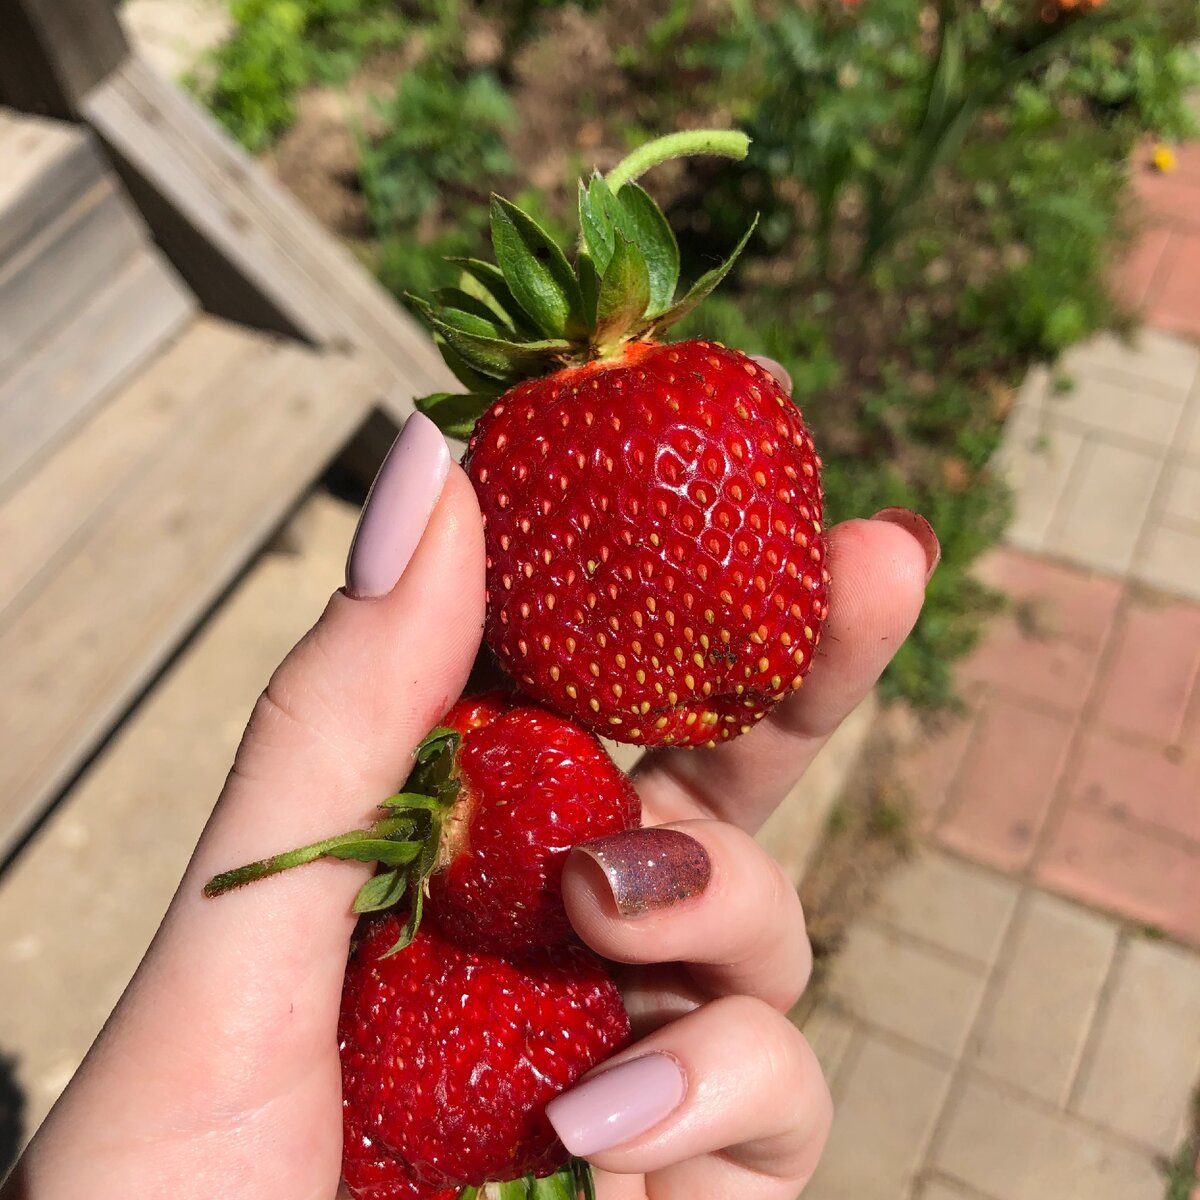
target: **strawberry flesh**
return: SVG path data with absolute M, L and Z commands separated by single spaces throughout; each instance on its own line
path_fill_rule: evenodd
M 561 877 L 567 853 L 575 844 L 638 826 L 641 802 L 627 777 L 617 768 L 596 738 L 562 716 L 494 694 L 459 701 L 446 716 L 444 723 L 464 736 L 456 758 L 460 791 L 451 828 L 450 862 L 429 878 L 429 906 L 455 941 L 473 949 L 509 951 L 546 946 L 567 939 L 572 933 L 561 899 Z
M 799 411 L 774 377 L 741 353 L 703 340 L 668 344 L 631 342 L 618 358 L 565 369 L 512 387 L 479 419 L 464 460 L 484 514 L 487 557 L 487 641 L 519 686 L 540 702 L 615 740 L 650 745 L 715 743 L 746 731 L 800 684 L 812 664 L 827 609 L 828 579 L 818 458 Z
M 398 936 L 401 920 L 392 913 L 361 923 L 345 976 L 339 1034 L 343 1082 L 344 1178 L 354 1200 L 443 1200 L 439 1189 L 553 1173 L 568 1159 L 545 1115 L 545 1104 L 627 1041 L 630 1027 L 619 993 L 600 959 L 581 946 L 566 944 L 521 959 L 465 950 L 445 937 L 436 920 L 427 918 L 406 950 L 384 958 Z M 407 1180 L 428 1191 L 385 1190 Z

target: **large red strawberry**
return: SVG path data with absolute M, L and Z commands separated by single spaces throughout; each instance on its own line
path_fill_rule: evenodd
M 434 917 L 425 922 L 403 954 L 388 953 L 400 934 L 400 919 L 390 914 L 364 922 L 347 968 L 339 1029 L 343 1081 L 344 1177 L 355 1200 L 443 1200 L 441 1188 L 548 1175 L 565 1167 L 568 1157 L 544 1114 L 545 1104 L 628 1040 L 629 1025 L 619 993 L 599 958 L 579 945 L 565 944 L 520 959 L 468 951 L 448 939 Z
M 665 157 L 652 146 L 579 190 L 582 241 L 574 269 L 558 246 L 523 211 L 496 197 L 492 209 L 492 239 L 499 266 L 465 260 L 462 287 L 439 292 L 440 307 L 423 307 L 448 363 L 473 393 L 430 397 L 420 404 L 444 429 L 471 437 L 464 462 L 478 494 L 486 529 L 488 611 L 485 638 L 511 676 L 535 699 L 616 740 L 644 744 L 709 745 L 744 732 L 801 683 L 811 666 L 827 610 L 828 581 L 818 457 L 799 411 L 774 377 L 742 353 L 708 341 L 659 342 L 664 329 L 699 304 L 727 272 L 737 254 L 674 301 L 680 255 L 664 216 L 633 178 L 639 168 Z
M 417 750 L 418 762 L 401 793 L 383 802 L 384 815 L 371 827 L 276 856 L 216 877 L 205 889 L 210 896 L 323 856 L 380 862 L 383 868 L 361 891 L 355 911 L 376 911 L 406 902 L 411 912 L 408 933 L 419 923 L 425 893 L 456 941 L 473 950 L 513 951 L 544 947 L 567 939 L 571 929 L 561 900 L 561 876 L 567 852 L 577 843 L 637 826 L 641 803 L 627 777 L 616 767 L 596 738 L 563 717 L 497 692 L 461 699 Z

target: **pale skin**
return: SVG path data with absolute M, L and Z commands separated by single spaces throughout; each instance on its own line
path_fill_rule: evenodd
M 336 1027 L 343 970 L 354 923 L 349 906 L 369 867 L 323 861 L 210 901 L 201 896 L 202 883 L 221 869 L 365 823 L 406 772 L 412 750 L 463 688 L 476 653 L 484 611 L 482 539 L 478 509 L 468 480 L 453 466 L 416 552 L 395 589 L 377 600 L 335 593 L 320 620 L 278 668 L 253 712 L 228 779 L 159 932 L 103 1032 L 0 1194 L 0 1200 L 126 1200 L 130 1197 L 182 1200 L 333 1200 L 340 1195 L 340 1082 Z M 779 871 L 749 836 L 775 808 L 832 732 L 869 689 L 910 630 L 922 603 L 930 556 L 909 531 L 891 522 L 855 520 L 830 530 L 831 615 L 817 661 L 806 684 L 751 734 L 716 750 L 659 752 L 637 774 L 646 824 L 670 822 L 704 843 L 714 866 L 709 888 L 676 907 L 621 919 L 591 860 L 573 854 L 564 876 L 568 910 L 581 937 L 602 955 L 623 962 L 622 986 L 638 1040 L 621 1058 L 663 1049 L 682 1065 L 688 1086 L 677 1110 L 635 1140 L 593 1155 L 601 1200 L 794 1200 L 815 1169 L 830 1126 L 831 1100 L 810 1047 L 783 1015 L 806 986 L 811 962 L 799 901 Z

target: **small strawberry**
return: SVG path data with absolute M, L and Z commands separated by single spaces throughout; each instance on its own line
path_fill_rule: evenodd
M 355 905 L 356 912 L 380 911 L 407 899 L 411 911 L 409 935 L 420 920 L 426 886 L 430 903 L 456 941 L 475 950 L 516 951 L 547 946 L 567 939 L 571 932 L 561 897 L 561 876 L 567 852 L 577 843 L 637 826 L 641 807 L 634 788 L 596 739 L 567 719 L 498 692 L 461 699 L 417 751 L 418 761 L 402 793 L 383 802 L 384 815 L 372 827 L 267 859 L 214 878 L 205 890 L 209 896 L 324 856 L 380 862 L 383 869 L 364 886 Z
M 676 302 L 679 251 L 664 215 L 633 179 L 640 169 L 691 147 L 731 149 L 708 134 L 685 134 L 645 146 L 607 176 L 580 185 L 581 244 L 574 269 L 558 246 L 521 209 L 494 197 L 491 234 L 499 266 L 464 259 L 461 286 L 438 293 L 439 307 L 422 306 L 448 363 L 473 393 L 429 397 L 418 404 L 447 431 L 470 437 L 464 464 L 476 489 L 485 524 L 488 605 L 485 638 L 507 671 L 532 698 L 615 740 L 641 744 L 708 745 L 744 732 L 801 683 L 811 666 L 827 611 L 828 581 L 819 459 L 798 409 L 774 377 L 741 352 L 702 340 L 661 344 L 662 331 L 694 308 L 723 278 L 747 240 Z
M 619 992 L 598 957 L 579 945 L 564 944 L 520 959 L 469 951 L 448 939 L 435 918 L 426 921 L 403 954 L 389 953 L 401 931 L 399 917 L 389 914 L 363 922 L 347 968 L 339 1026 L 344 1118 L 343 1175 L 355 1200 L 443 1200 L 443 1189 L 561 1172 L 570 1180 L 575 1172 L 544 1113 L 545 1104 L 628 1040 L 629 1024 Z M 574 1185 L 544 1192 L 548 1196 L 576 1195 Z

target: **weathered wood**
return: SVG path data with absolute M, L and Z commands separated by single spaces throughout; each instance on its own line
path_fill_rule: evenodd
M 45 118 L 0 114 L 0 264 L 4 262 L 110 170 L 86 129 Z
M 295 502 L 378 398 L 377 375 L 350 359 L 318 354 L 258 337 L 256 347 L 188 405 L 116 496 L 75 539 L 51 576 L 40 580 L 37 596 L 0 629 L 0 671 L 5 694 L 19 697 L 0 732 L 0 857 L 10 848 L 133 700 L 185 634 Z M 62 471 L 63 455 L 55 455 L 46 471 Z M 120 409 L 122 397 L 105 406 L 104 414 Z M 163 367 L 162 384 L 168 395 L 173 386 Z M 91 430 L 84 426 L 77 438 L 86 442 Z
M 26 473 L 96 405 L 102 403 L 196 313 L 196 300 L 156 249 L 147 245 L 79 310 L 70 313 L 54 334 L 26 359 L 21 369 L 0 382 L 0 499 L 9 491 L 20 474 Z
M 398 419 L 411 410 L 411 397 L 446 387 L 449 377 L 431 341 L 360 264 L 257 164 L 234 145 L 194 103 L 134 56 L 83 104 L 85 117 L 109 146 L 152 229 L 190 285 L 211 311 L 333 348 L 351 346 L 386 366 L 396 381 L 387 403 Z
M 67 118 L 77 116 L 80 99 L 126 59 L 130 49 L 117 18 L 115 0 L 0 0 L 0 101 L 27 111 Z
M 120 499 L 159 450 L 185 424 L 188 414 L 206 394 L 218 390 L 226 379 L 240 378 L 241 363 L 259 351 L 259 340 L 232 325 L 200 319 L 131 383 L 116 401 L 98 410 L 86 424 L 86 433 L 71 438 L 45 467 L 23 480 L 0 507 L 0 546 L 5 567 L 0 576 L 0 629 L 36 598 L 40 586 L 61 567 L 62 558 L 95 520 Z
M 15 370 L 70 312 L 74 311 L 147 244 L 147 234 L 117 180 L 102 179 L 80 196 L 64 213 L 41 229 L 6 262 L 0 264 L 0 374 Z

